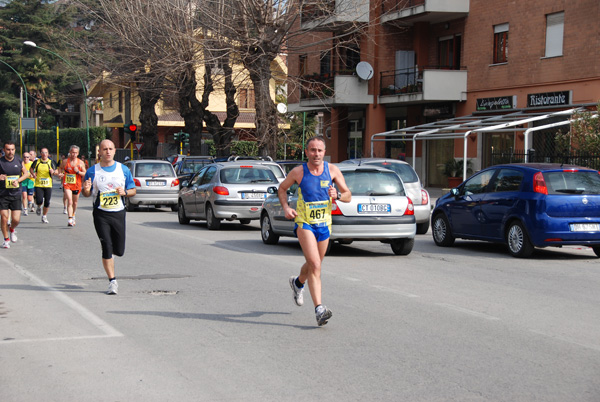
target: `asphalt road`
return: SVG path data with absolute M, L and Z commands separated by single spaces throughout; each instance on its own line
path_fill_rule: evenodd
M 294 305 L 287 279 L 298 271 L 303 259 L 296 240 L 283 238 L 277 247 L 262 244 L 257 222 L 244 226 L 237 223 L 223 223 L 221 231 L 207 231 L 204 221 L 182 226 L 168 209 L 134 212 L 127 215 L 127 247 L 125 257 L 115 259 L 120 288 L 117 296 L 104 295 L 108 283 L 101 265 L 99 243 L 93 229 L 89 199 L 83 199 L 75 228 L 68 228 L 56 191 L 47 226 L 34 214 L 24 218 L 18 231 L 19 241 L 8 250 L 0 249 L 0 401 L 512 401 L 600 401 L 600 269 L 592 250 L 580 248 L 539 250 L 531 260 L 510 258 L 502 246 L 458 241 L 453 249 L 436 248 L 430 234 L 418 236 L 413 253 L 404 257 L 393 255 L 388 244 L 360 243 L 334 248 L 323 267 L 323 301 L 334 313 L 328 325 L 317 328 L 308 293 L 303 308 Z

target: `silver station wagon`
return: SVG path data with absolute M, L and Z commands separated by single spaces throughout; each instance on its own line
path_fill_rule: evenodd
M 238 220 L 243 224 L 248 224 L 252 220 L 259 220 L 263 202 L 267 195 L 267 189 L 279 183 L 278 179 L 269 167 L 253 161 L 243 161 L 246 163 L 234 162 L 223 162 L 206 165 L 188 181 L 183 182 L 179 191 L 178 208 L 178 219 L 180 224 L 187 224 L 192 220 L 206 220 L 208 229 L 213 230 L 219 230 L 222 220 L 232 221 Z
M 387 169 L 376 166 L 360 166 L 352 164 L 337 164 L 341 171 L 352 194 L 352 199 L 350 203 L 332 201 L 332 240 L 342 244 L 349 244 L 355 241 L 377 241 L 390 244 L 393 252 L 397 255 L 408 255 L 412 250 L 416 233 L 416 225 L 413 203 L 406 193 L 403 183 L 397 174 Z M 264 203 L 260 221 L 262 241 L 267 244 L 276 244 L 281 236 L 294 236 L 294 221 L 286 219 L 275 186 Z M 288 204 L 295 209 L 298 201 L 297 186 L 293 185 L 288 192 Z

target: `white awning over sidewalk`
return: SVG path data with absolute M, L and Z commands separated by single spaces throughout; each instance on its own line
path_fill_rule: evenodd
M 524 109 L 505 114 L 493 113 L 478 113 L 401 129 L 374 134 L 371 139 L 371 157 L 373 157 L 373 148 L 374 142 L 381 142 L 403 140 L 413 142 L 413 153 L 416 149 L 416 141 L 421 140 L 452 139 L 463 138 L 463 161 L 464 165 L 463 174 L 463 180 L 466 180 L 467 168 L 467 140 L 470 135 L 485 132 L 511 132 L 522 131 L 525 135 L 525 149 L 526 153 L 529 146 L 529 134 L 534 131 L 561 125 L 570 124 L 570 117 L 575 113 L 584 111 L 586 105 L 580 106 L 555 112 L 540 111 L 533 109 Z M 532 128 L 530 124 L 538 121 L 558 117 L 564 117 L 564 122 L 560 122 Z M 415 157 L 413 157 L 413 168 L 415 168 Z

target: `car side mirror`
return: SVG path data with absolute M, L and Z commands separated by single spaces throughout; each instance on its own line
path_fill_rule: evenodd
M 181 187 L 187 187 L 189 186 L 189 182 L 188 180 L 184 180 L 181 184 Z
M 455 188 L 451 189 L 451 194 L 456 197 L 460 195 L 458 188 Z
M 277 187 L 272 186 L 267 188 L 267 193 L 270 194 L 277 194 L 278 190 Z

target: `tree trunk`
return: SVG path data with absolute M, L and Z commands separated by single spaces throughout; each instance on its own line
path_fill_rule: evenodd
M 277 157 L 278 131 L 278 122 L 275 104 L 272 99 L 270 89 L 271 63 L 272 59 L 265 54 L 258 56 L 246 61 L 245 66 L 250 72 L 250 78 L 254 86 L 255 98 L 255 107 L 256 115 L 255 120 L 256 128 L 256 132 L 260 154 L 264 156 L 268 155 L 275 159 Z
M 195 136 L 201 136 L 203 124 L 204 109 L 201 103 L 196 96 L 196 85 L 195 70 L 192 64 L 190 64 L 177 82 L 181 82 L 181 86 L 179 90 L 179 110 L 181 115 L 185 122 L 185 132 L 189 134 L 192 139 Z
M 144 146 L 139 153 L 143 156 L 157 157 L 158 135 L 158 117 L 155 110 L 155 107 L 160 98 L 161 89 L 164 79 L 159 77 L 157 80 L 152 80 L 153 85 L 148 85 L 149 81 L 145 78 L 153 78 L 151 77 L 143 77 L 144 81 L 147 84 L 143 86 L 138 86 L 138 92 L 140 99 L 140 109 L 139 120 L 141 124 L 139 131 L 139 141 L 143 142 Z

